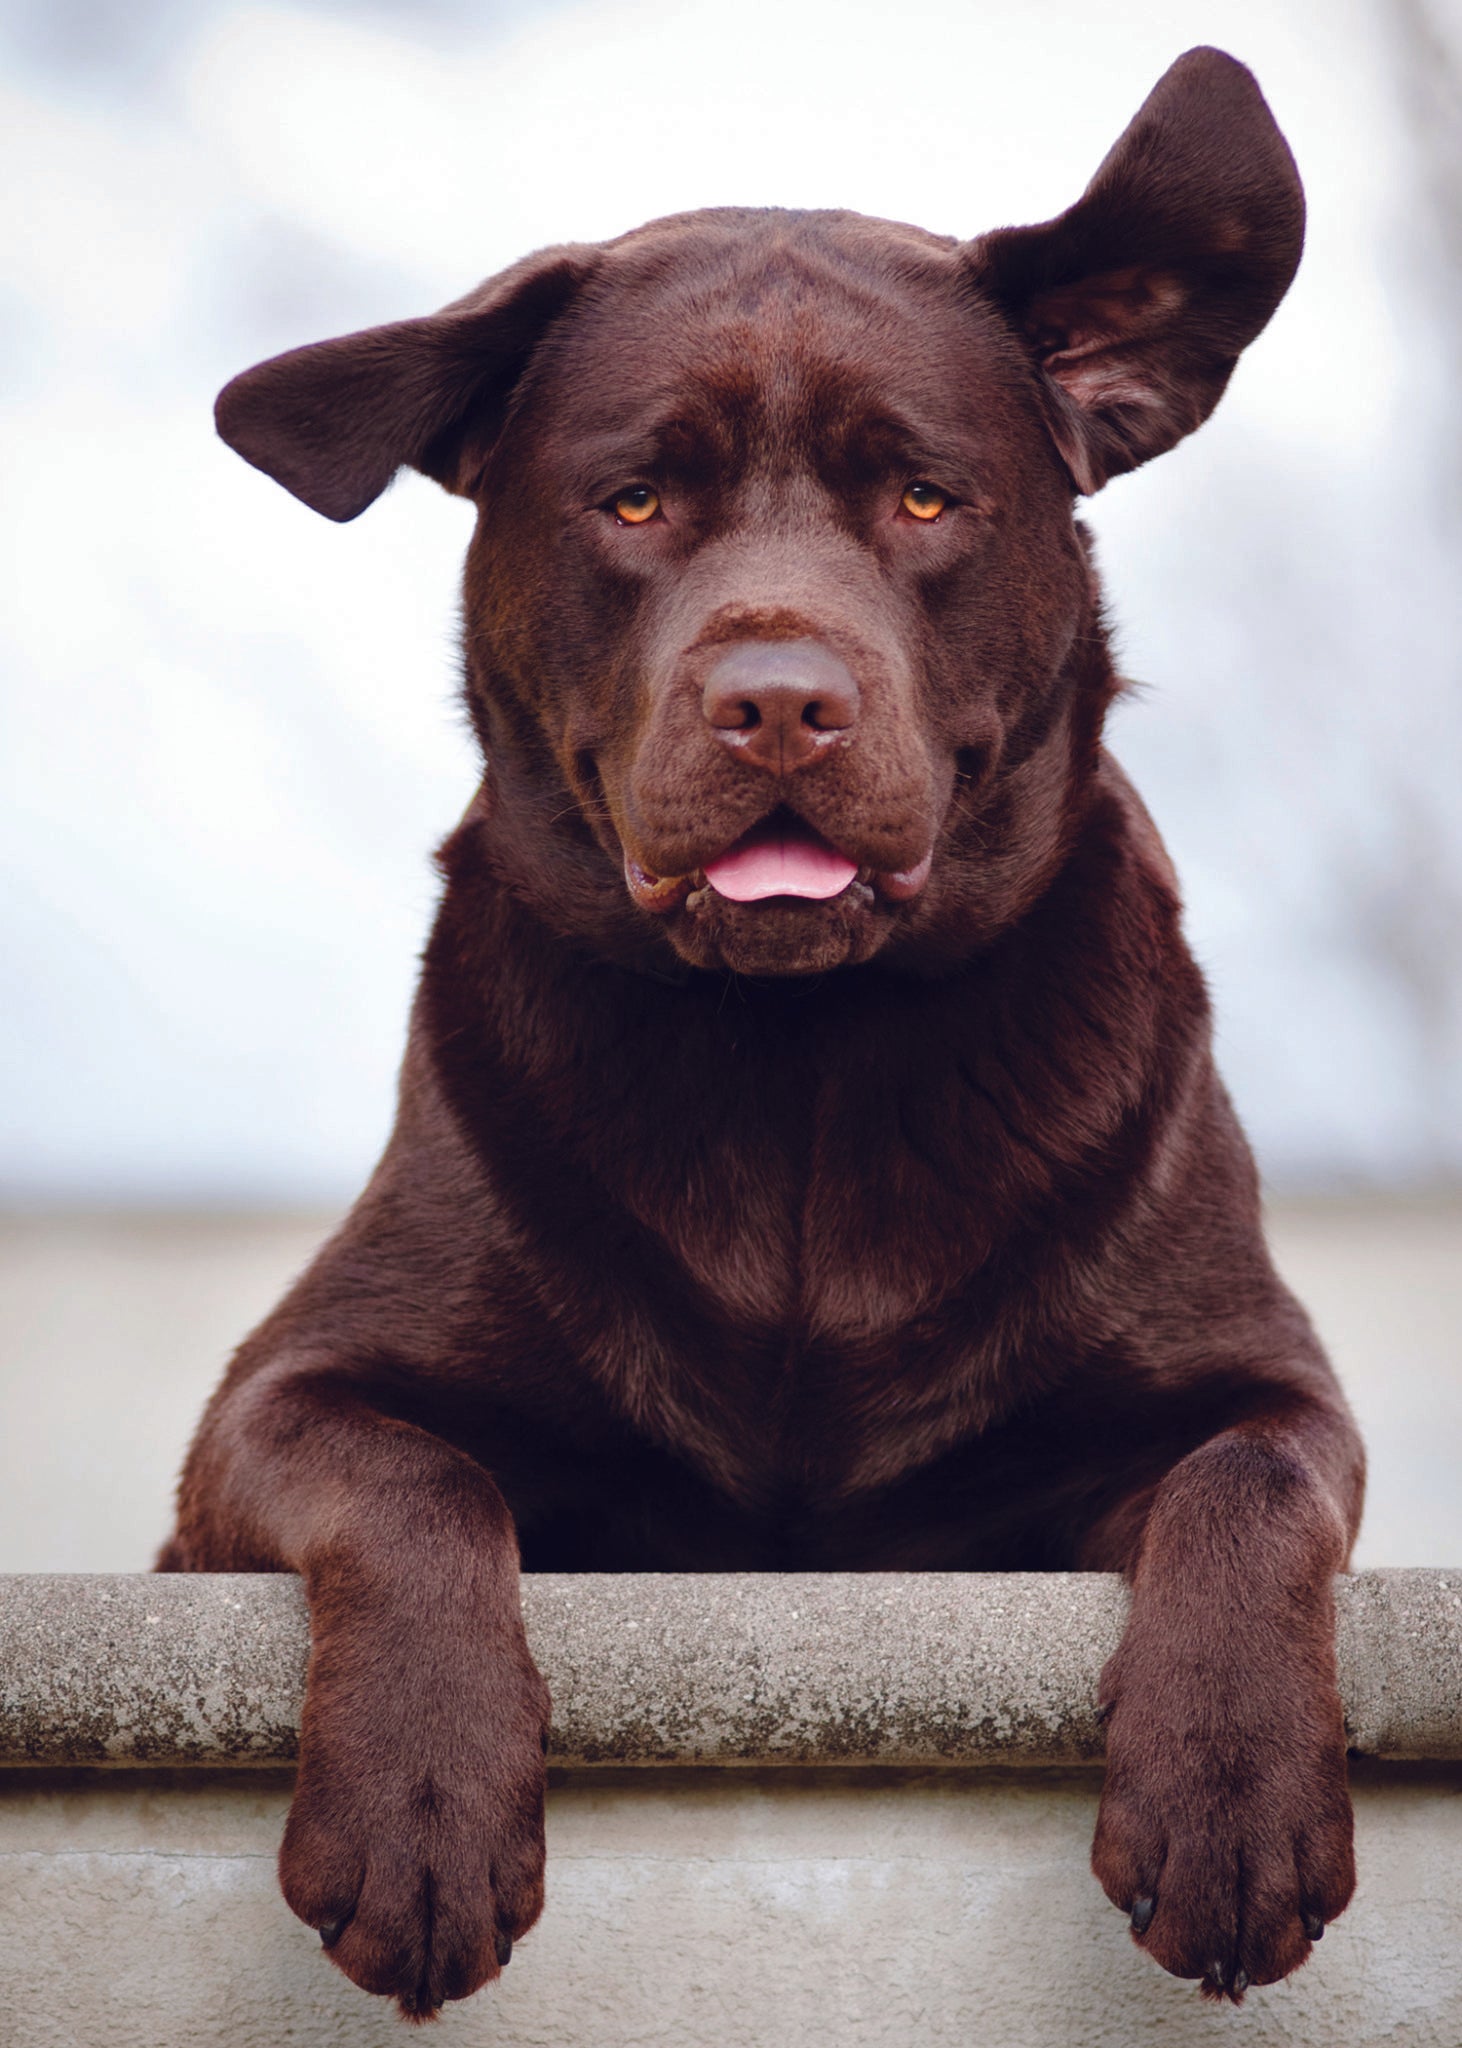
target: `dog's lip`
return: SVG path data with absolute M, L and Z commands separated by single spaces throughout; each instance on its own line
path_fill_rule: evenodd
M 627 886 L 632 897 L 639 906 L 655 914 L 663 915 L 679 907 L 694 888 L 704 886 L 704 877 L 700 870 L 662 878 L 633 856 L 627 847 L 624 852 L 624 873 Z
M 873 871 L 870 876 L 871 886 L 888 901 L 899 902 L 911 900 L 921 892 L 928 880 L 932 868 L 933 847 L 910 868 L 899 871 Z

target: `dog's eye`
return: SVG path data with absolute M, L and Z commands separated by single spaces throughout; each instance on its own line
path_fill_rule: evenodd
M 660 507 L 660 500 L 657 492 L 651 487 L 641 485 L 620 493 L 613 501 L 613 511 L 621 524 L 637 525 L 646 523 L 655 517 Z
M 938 518 L 949 502 L 948 494 L 932 484 L 917 480 L 904 490 L 901 500 L 901 508 L 912 517 L 928 523 Z

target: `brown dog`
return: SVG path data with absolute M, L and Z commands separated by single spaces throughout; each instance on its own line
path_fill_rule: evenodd
M 1100 739 L 1116 680 L 1073 498 L 1169 447 L 1203 421 L 1296 270 L 1304 207 L 1292 160 L 1249 73 L 1203 49 L 1171 68 L 1074 207 L 1053 223 L 960 242 L 847 214 L 711 211 L 531 257 L 441 313 L 291 352 L 236 379 L 219 401 L 223 437 L 318 511 L 350 520 L 409 462 L 479 506 L 465 580 L 466 697 L 487 764 L 483 786 L 441 856 L 447 891 L 425 959 L 391 1144 L 347 1224 L 234 1362 L 190 1453 L 164 1569 L 300 1571 L 315 1626 L 298 1786 L 280 1860 L 285 1895 L 354 1981 L 422 2017 L 493 1978 L 540 1909 L 546 1696 L 521 1630 L 518 1569 L 1092 1568 L 1130 1575 L 1131 1624 L 1102 1681 L 1110 1751 L 1094 1868 L 1155 1960 L 1231 2000 L 1297 1967 L 1354 1884 L 1343 1728 L 1334 1677 L 1331 1586 L 1359 1519 L 1363 1453 L 1329 1368 L 1264 1251 L 1252 1162 L 1211 1063 L 1208 1010 L 1158 836 Z

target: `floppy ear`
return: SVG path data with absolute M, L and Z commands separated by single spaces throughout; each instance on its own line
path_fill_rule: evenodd
M 1074 206 L 1046 225 L 997 231 L 967 245 L 974 279 L 1016 325 L 1039 365 L 1049 425 L 1077 489 L 1086 493 L 1169 448 L 1203 422 L 1216 404 L 1242 350 L 1264 327 L 1294 277 L 1303 243 L 1304 200 L 1294 161 L 1249 70 L 1216 49 L 1188 51 L 1166 72 Z
M 315 510 L 339 522 L 355 518 L 380 495 L 401 465 L 409 463 L 456 493 L 470 492 L 487 450 L 500 427 L 509 395 L 542 333 L 590 274 L 599 253 L 588 245 L 553 248 L 530 256 L 432 316 L 399 322 L 289 351 L 236 376 L 221 392 L 214 410 L 219 433 L 229 445 Z

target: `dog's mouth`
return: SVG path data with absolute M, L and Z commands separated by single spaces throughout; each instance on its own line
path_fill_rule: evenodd
M 799 819 L 778 811 L 750 830 L 704 867 L 705 882 L 716 894 L 733 902 L 748 903 L 784 896 L 826 901 L 842 893 L 856 879 L 859 866 Z
M 924 888 L 932 865 L 932 850 L 910 869 L 892 872 L 857 863 L 791 811 L 778 809 L 698 869 L 675 876 L 658 876 L 626 850 L 623 870 L 631 896 L 643 908 L 660 915 L 682 907 L 694 912 L 715 899 L 743 906 L 792 899 L 826 902 L 855 896 L 868 908 L 876 896 L 893 903 L 911 900 Z

